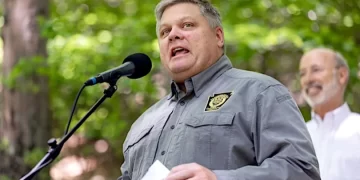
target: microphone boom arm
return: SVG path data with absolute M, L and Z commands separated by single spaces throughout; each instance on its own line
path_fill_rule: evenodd
M 108 83 L 111 85 L 106 89 L 104 90 L 104 94 L 90 109 L 85 115 L 70 131 L 70 132 L 65 135 L 58 144 L 54 138 L 51 138 L 48 142 L 49 147 L 50 147 L 48 151 L 45 155 L 31 171 L 20 179 L 23 180 L 29 180 L 33 178 L 38 172 L 49 164 L 54 160 L 55 160 L 60 153 L 61 150 L 64 144 L 87 119 L 106 99 L 107 98 L 111 98 L 112 96 L 116 91 L 117 90 L 116 81 L 115 81 Z

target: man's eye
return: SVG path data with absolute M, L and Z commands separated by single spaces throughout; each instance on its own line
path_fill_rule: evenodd
M 190 23 L 184 23 L 184 25 L 182 26 L 186 27 L 190 27 L 194 26 Z
M 167 29 L 161 31 L 161 36 L 166 36 L 169 32 L 169 30 Z

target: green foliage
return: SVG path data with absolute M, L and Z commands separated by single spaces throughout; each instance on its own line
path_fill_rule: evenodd
M 120 65 L 125 57 L 136 52 L 142 52 L 149 55 L 153 63 L 153 68 L 149 76 L 135 80 L 123 78 L 118 81 L 118 90 L 113 97 L 105 101 L 99 108 L 82 126 L 77 132 L 90 139 L 97 139 L 104 138 L 110 141 L 110 146 L 117 150 L 113 153 L 121 158 L 122 144 L 132 122 L 145 110 L 158 99 L 158 91 L 153 76 L 161 71 L 161 64 L 159 58 L 155 28 L 154 8 L 158 1 L 152 0 L 141 1 L 137 0 L 75 0 L 71 1 L 51 0 L 50 19 L 39 18 L 42 35 L 48 39 L 48 51 L 47 66 L 40 65 L 44 60 L 38 57 L 31 60 L 21 60 L 11 74 L 7 84 L 18 88 L 13 80 L 30 73 L 36 72 L 50 77 L 50 88 L 51 108 L 53 115 L 53 128 L 54 136 L 59 137 L 63 134 L 75 96 L 82 85 L 88 78 L 110 68 Z M 252 70 L 268 74 L 280 80 L 295 92 L 299 91 L 297 76 L 298 62 L 302 53 L 314 47 L 329 47 L 341 52 L 347 59 L 352 72 L 346 98 L 353 110 L 358 111 L 360 107 L 360 84 L 357 78 L 360 49 L 360 5 L 357 0 L 331 0 L 325 1 L 301 0 L 250 0 L 234 1 L 212 0 L 222 14 L 227 54 L 232 60 L 235 67 Z M 87 87 L 79 99 L 77 111 L 73 119 L 72 126 L 82 117 L 103 93 L 106 85 Z M 27 157 L 26 162 L 33 163 L 41 158 L 39 151 L 33 151 Z M 309 119 L 309 108 L 305 106 L 300 106 L 305 119 Z M 142 103 L 138 103 L 135 98 L 143 97 Z
M 0 175 L 0 180 L 10 180 L 12 179 L 6 176 Z
M 45 61 L 44 57 L 38 56 L 33 56 L 35 57 L 25 58 L 20 58 L 18 62 L 14 67 L 8 76 L 3 79 L 3 83 L 9 88 L 18 89 L 24 92 L 31 92 L 35 93 L 39 91 L 39 87 L 31 81 L 31 79 L 24 80 L 26 77 L 34 75 L 43 76 L 48 76 L 48 69 L 45 65 Z M 21 83 L 18 82 L 20 81 Z
M 2 150 L 6 150 L 8 148 L 9 144 L 8 140 L 4 138 L 1 138 L 0 141 L 0 152 Z
M 34 149 L 25 153 L 24 159 L 24 163 L 30 166 L 31 167 L 35 166 L 38 162 L 44 155 L 47 152 L 44 152 L 44 149 L 38 148 L 34 148 Z

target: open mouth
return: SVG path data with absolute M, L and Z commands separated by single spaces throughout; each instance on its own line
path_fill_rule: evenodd
M 306 94 L 310 95 L 314 95 L 318 93 L 322 90 L 322 87 L 320 86 L 311 86 L 306 89 Z
M 176 47 L 178 48 L 174 48 L 171 52 L 171 57 L 174 57 L 178 55 L 189 53 L 189 50 L 181 47 Z

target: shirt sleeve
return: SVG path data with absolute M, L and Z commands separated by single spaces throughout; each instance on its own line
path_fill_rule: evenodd
M 318 163 L 309 133 L 308 132 L 303 118 L 295 102 L 291 96 L 287 88 L 282 85 L 274 85 L 268 87 L 263 91 L 257 95 L 256 99 L 250 105 L 254 108 L 249 108 L 250 110 L 248 117 L 253 122 L 251 128 L 252 135 L 256 157 L 257 165 L 247 166 L 238 169 L 230 170 L 214 170 L 218 180 L 278 180 L 320 180 Z

